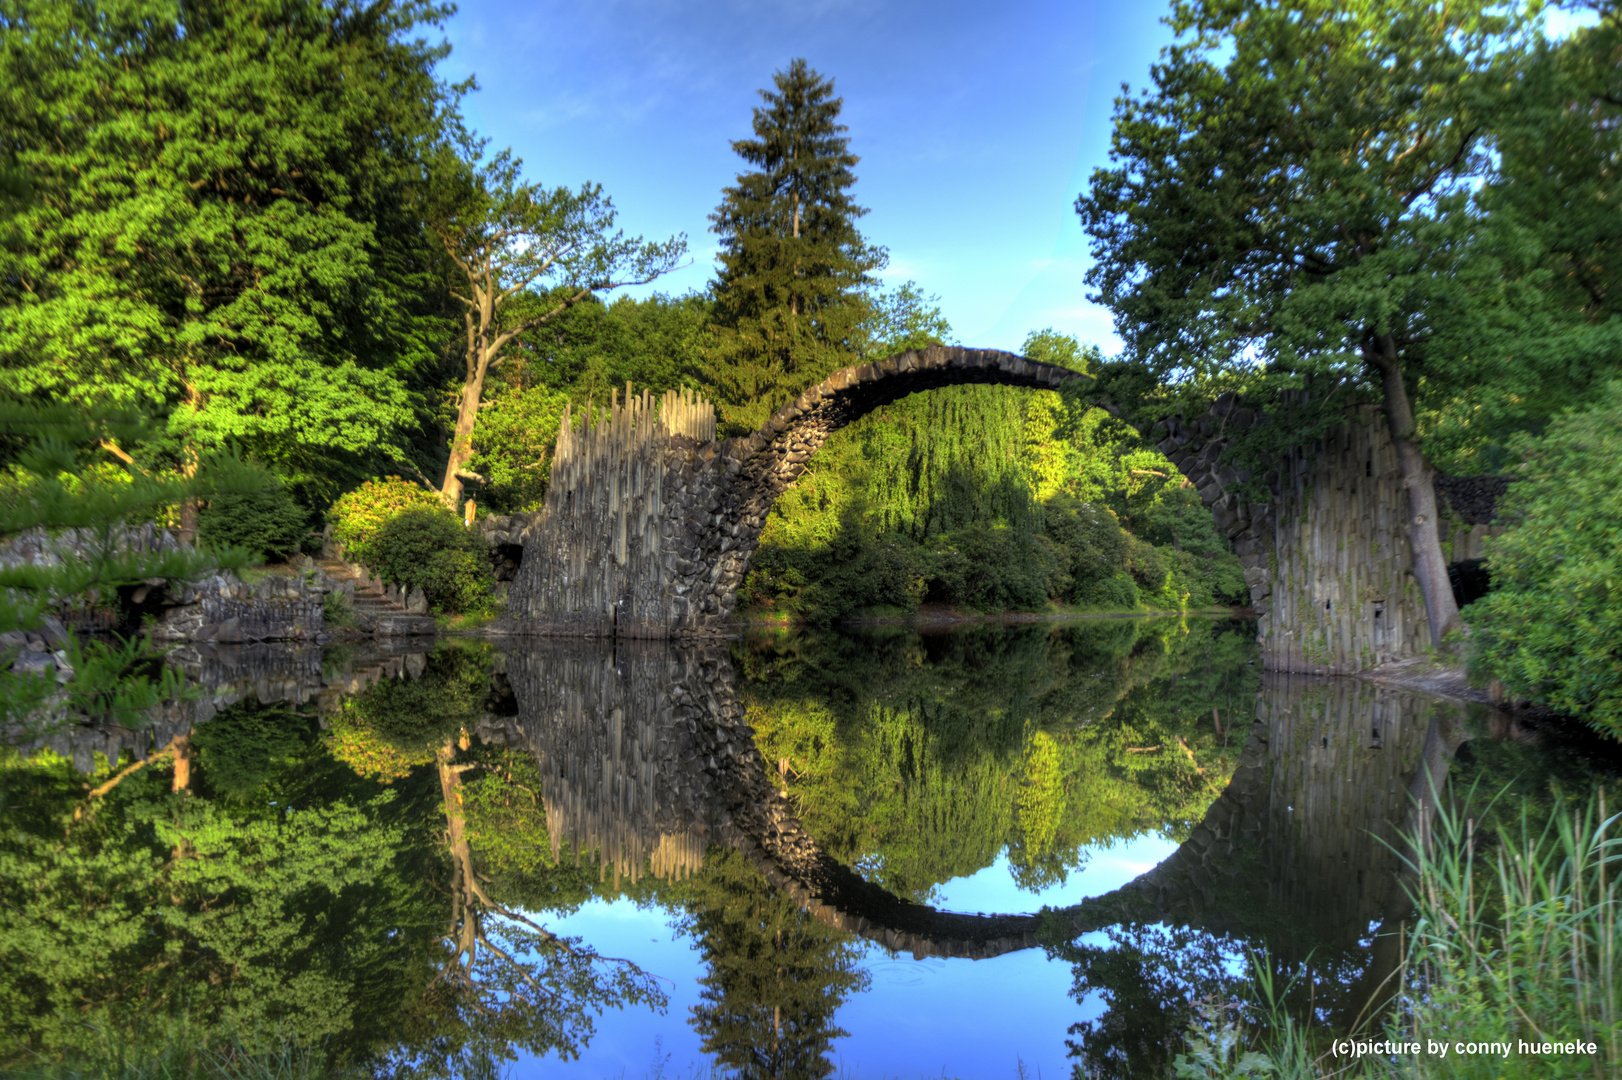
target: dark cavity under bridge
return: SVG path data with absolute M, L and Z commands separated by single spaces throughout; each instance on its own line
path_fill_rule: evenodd
M 526 634 L 631 638 L 689 638 L 724 633 L 772 503 L 805 472 L 810 457 L 838 430 L 874 409 L 912 393 L 942 386 L 982 383 L 1051 390 L 1087 375 L 1005 352 L 936 346 L 841 370 L 778 411 L 759 431 L 745 437 L 716 441 L 713 407 L 688 393 L 618 398 L 597 422 L 564 416 L 543 511 L 496 530 L 495 540 L 524 550 L 510 595 L 507 631 Z M 1236 432 L 1263 419 L 1225 395 L 1200 417 L 1171 416 L 1143 431 L 1192 483 L 1244 566 L 1267 668 L 1325 674 L 1349 673 L 1423 652 L 1429 636 L 1405 528 L 1407 500 L 1386 425 L 1372 408 L 1349 410 L 1346 423 L 1287 453 L 1263 479 L 1272 495 L 1267 502 L 1245 502 L 1232 489 L 1247 477 L 1219 461 Z M 1455 563 L 1480 557 L 1492 500 L 1467 497 L 1444 523 L 1444 540 Z

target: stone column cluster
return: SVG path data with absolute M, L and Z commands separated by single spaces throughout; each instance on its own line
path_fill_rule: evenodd
M 1243 429 L 1268 420 L 1237 402 L 1231 393 L 1218 399 L 1206 414 L 1190 422 L 1174 415 L 1154 427 L 1158 447 L 1194 485 L 1241 561 L 1256 613 L 1264 663 L 1269 670 L 1313 674 L 1349 674 L 1423 653 L 1430 637 L 1423 602 L 1414 575 L 1406 525 L 1408 502 L 1387 422 L 1377 406 L 1348 409 L 1346 422 L 1327 429 L 1322 437 L 1291 448 L 1261 480 L 1270 497 L 1261 503 L 1242 500 L 1233 489 L 1251 479 L 1248 472 L 1220 462 L 1220 455 Z M 1442 506 L 1454 505 L 1442 527 L 1453 560 L 1480 558 L 1482 540 L 1493 532 L 1491 507 L 1506 485 L 1499 478 L 1438 477 Z

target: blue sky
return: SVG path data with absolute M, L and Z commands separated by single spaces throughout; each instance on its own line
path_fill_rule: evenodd
M 1159 4 L 880 2 L 845 0 L 706 0 L 683 4 L 638 0 L 574 3 L 465 0 L 446 30 L 454 51 L 441 70 L 451 80 L 475 74 L 481 89 L 463 102 L 468 120 L 496 148 L 510 146 L 525 160 L 527 177 L 549 184 L 601 183 L 617 205 L 626 232 L 654 237 L 686 232 L 693 266 L 660 282 L 668 293 L 701 288 L 713 273 L 715 241 L 707 218 L 742 165 L 729 143 L 749 134 L 751 111 L 774 72 L 799 55 L 837 84 L 853 152 L 860 156 L 856 199 L 871 211 L 860 224 L 869 239 L 890 249 L 889 285 L 911 278 L 939 297 L 942 308 L 963 344 L 1016 349 L 1030 330 L 1051 326 L 1113 350 L 1109 316 L 1085 299 L 1086 240 L 1072 207 L 1091 170 L 1106 161 L 1112 104 L 1123 80 L 1141 89 L 1160 47 L 1169 40 Z

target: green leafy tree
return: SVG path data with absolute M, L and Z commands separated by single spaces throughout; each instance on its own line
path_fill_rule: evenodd
M 633 284 L 646 284 L 676 266 L 687 248 L 684 236 L 651 243 L 615 230 L 616 210 L 598 185 L 585 184 L 577 192 L 563 186 L 549 190 L 520 176 L 522 163 L 506 150 L 481 165 L 468 160 L 447 144 L 436 157 L 424 207 L 429 226 L 456 267 L 449 288 L 463 313 L 462 374 L 456 396 L 456 419 L 440 493 L 448 503 L 459 506 L 465 478 L 482 479 L 466 471 L 474 452 L 475 429 L 489 373 L 507 361 L 503 351 L 517 336 L 531 332 L 597 293 Z
M 1470 629 L 1470 666 L 1477 676 L 1498 679 L 1513 696 L 1535 700 L 1583 717 L 1604 732 L 1622 738 L 1622 466 L 1622 382 L 1613 382 L 1594 408 L 1557 417 L 1542 438 L 1522 437 L 1511 445 L 1525 457 L 1499 515 L 1513 524 L 1505 534 L 1489 541 L 1488 560 L 1494 591 L 1465 610 Z
M 387 520 L 372 542 L 373 562 L 382 580 L 409 589 L 422 589 L 432 613 L 474 614 L 486 609 L 494 584 L 488 544 L 453 514 L 441 507 L 409 509 Z
M 715 285 L 716 365 L 713 375 L 725 418 L 738 432 L 758 426 L 777 406 L 830 372 L 855 361 L 869 314 L 865 290 L 873 284 L 872 274 L 887 262 L 886 252 L 865 242 L 855 224 L 865 212 L 851 198 L 858 158 L 849 152 L 845 126 L 837 122 L 843 100 L 835 97 L 833 84 L 798 58 L 774 76 L 774 90 L 761 90 L 764 105 L 753 110 L 753 138 L 734 141 L 732 147 L 754 170 L 739 174 L 710 220 L 721 245 L 719 278 Z
M 1088 279 L 1115 313 L 1126 362 L 1107 368 L 1106 391 L 1147 418 L 1247 385 L 1264 401 L 1288 386 L 1309 391 L 1308 403 L 1271 427 L 1296 442 L 1338 419 L 1347 402 L 1369 398 L 1382 403 L 1409 497 L 1408 534 L 1434 643 L 1439 643 L 1458 618 L 1437 530 L 1433 465 L 1416 418 L 1460 387 L 1488 383 L 1500 373 L 1490 349 L 1462 350 L 1462 330 L 1482 314 L 1465 282 L 1476 271 L 1469 189 L 1489 171 L 1489 120 L 1499 101 L 1487 91 L 1499 52 L 1517 46 L 1520 24 L 1485 3 L 1445 4 L 1416 0 L 1365 8 L 1307 0 L 1278 4 L 1191 0 L 1175 3 L 1168 21 L 1179 37 L 1152 69 L 1153 90 L 1117 100 L 1110 167 L 1095 171 L 1077 206 L 1097 261 Z
M 198 543 L 206 547 L 240 547 L 274 560 L 285 560 L 299 552 L 309 533 L 308 513 L 295 502 L 290 492 L 279 482 L 260 492 L 233 494 L 223 493 L 212 496 L 198 514 Z
M 93 11 L 48 2 L 8 4 L 0 44 L 0 128 L 34 195 L 15 217 L 17 242 L 0 247 L 0 388 L 72 402 L 112 401 L 168 416 L 162 439 L 120 452 L 190 468 L 196 453 L 232 442 L 292 479 L 325 486 L 336 467 L 391 454 L 400 433 L 418 422 L 403 377 L 434 358 L 446 326 L 434 269 L 437 255 L 407 203 L 408 182 L 421 170 L 423 148 L 440 139 L 457 94 L 433 73 L 444 52 L 413 33 L 444 18 L 445 9 L 413 0 L 366 5 L 339 0 L 265 0 L 176 4 L 115 0 Z
M 1475 200 L 1479 216 L 1479 266 L 1466 282 L 1474 293 L 1473 319 L 1454 329 L 1456 351 L 1520 358 L 1471 383 L 1449 387 L 1450 394 L 1420 417 L 1422 429 L 1441 454 L 1473 463 L 1482 471 L 1500 471 L 1517 459 L 1508 444 L 1516 432 L 1538 432 L 1551 416 L 1594 399 L 1622 356 L 1622 237 L 1614 206 L 1622 193 L 1615 164 L 1622 147 L 1622 74 L 1615 61 L 1622 44 L 1622 11 L 1610 2 L 1565 5 L 1590 10 L 1598 19 L 1558 42 L 1537 38 L 1525 50 L 1506 50 L 1499 60 L 1504 97 L 1492 117 L 1496 164 Z
M 866 991 L 869 979 L 859 965 L 861 951 L 848 936 L 822 925 L 790 897 L 776 892 L 737 851 L 712 849 L 695 884 L 690 916 L 681 928 L 695 939 L 710 972 L 702 978 L 701 1004 L 692 1007 L 692 1025 L 703 1038 L 703 1050 L 747 1080 L 784 1077 L 818 1080 L 835 1072 L 827 1054 L 834 1040 L 848 1034 L 834 1024 L 832 1017 L 849 993 Z
M 870 311 L 862 327 L 865 342 L 862 349 L 862 357 L 869 359 L 879 359 L 909 350 L 921 350 L 932 344 L 953 344 L 953 330 L 939 307 L 940 296 L 926 293 L 914 282 L 910 280 L 873 298 Z

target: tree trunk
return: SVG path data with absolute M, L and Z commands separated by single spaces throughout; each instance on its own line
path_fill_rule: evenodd
M 179 736 L 172 741 L 173 753 L 173 769 L 171 790 L 176 793 L 189 790 L 191 775 L 191 749 L 188 736 Z
M 460 505 L 464 485 L 457 474 L 464 471 L 473 454 L 472 441 L 489 359 L 481 345 L 469 358 L 469 369 L 460 397 L 457 423 L 450 447 L 450 452 L 440 494 L 453 510 Z
M 1393 443 L 1400 463 L 1409 506 L 1408 529 L 1414 572 L 1424 600 L 1433 646 L 1440 647 L 1446 634 L 1459 623 L 1459 611 L 1448 576 L 1447 562 L 1441 546 L 1434 480 L 1436 471 L 1425 458 L 1417 440 L 1414 415 L 1393 339 L 1388 335 L 1373 339 L 1365 349 L 1365 360 L 1381 375 L 1385 409 Z

